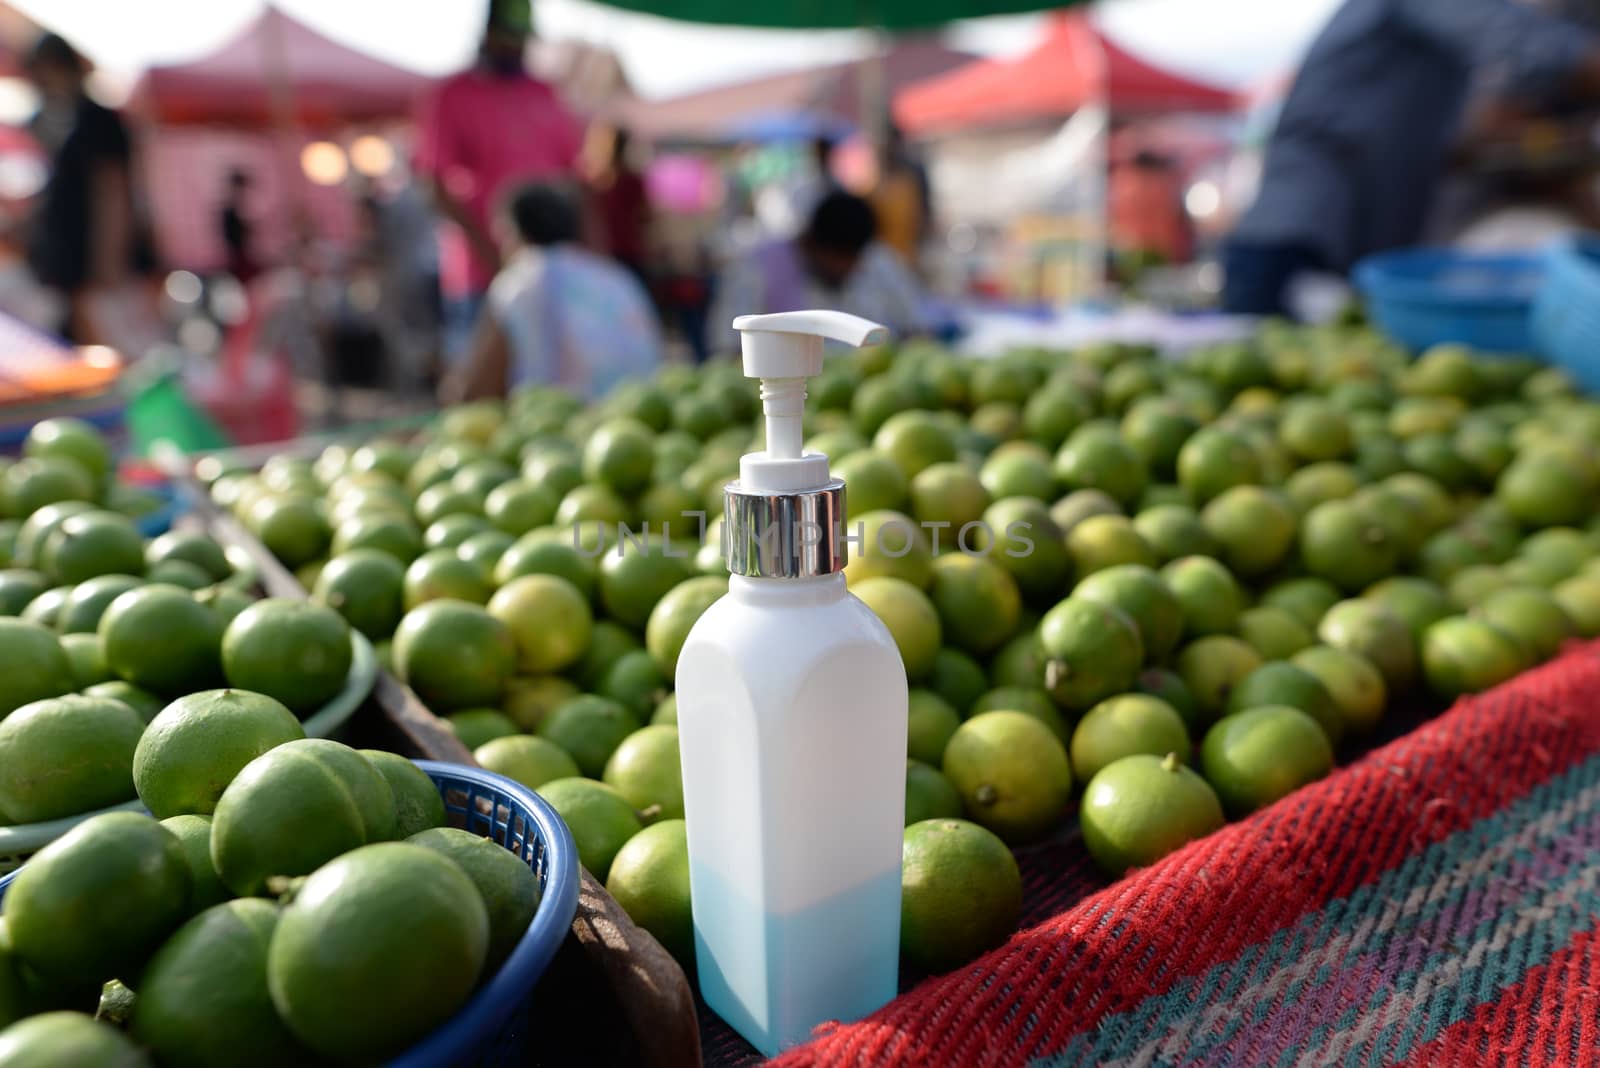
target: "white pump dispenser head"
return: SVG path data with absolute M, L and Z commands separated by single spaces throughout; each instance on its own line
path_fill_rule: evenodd
M 856 347 L 885 340 L 887 328 L 860 317 L 836 311 L 813 310 L 737 317 L 731 325 L 740 332 L 745 376 L 763 380 L 761 390 L 766 422 L 766 451 L 747 455 L 741 459 L 740 484 L 745 493 L 788 493 L 819 488 L 830 480 L 827 456 L 802 452 L 805 379 L 819 374 L 823 365 L 823 339 L 833 339 Z

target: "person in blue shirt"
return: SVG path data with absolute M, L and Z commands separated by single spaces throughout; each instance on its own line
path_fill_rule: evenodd
M 1584 26 L 1515 0 L 1346 0 L 1313 43 L 1286 99 L 1267 148 L 1259 192 L 1224 248 L 1224 310 L 1237 314 L 1284 315 L 1288 290 L 1296 276 L 1317 272 L 1343 273 L 1365 255 L 1417 243 L 1423 234 L 1434 194 L 1476 88 L 1491 81 L 1499 101 L 1537 111 L 1560 99 L 1600 99 L 1600 37 Z

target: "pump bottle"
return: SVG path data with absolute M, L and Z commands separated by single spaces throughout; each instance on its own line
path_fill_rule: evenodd
M 739 480 L 726 486 L 723 548 L 731 574 L 729 592 L 698 619 L 681 651 L 676 679 L 697 969 L 706 1003 L 765 1055 L 799 1043 L 822 1021 L 859 1019 L 890 1000 L 897 990 L 908 687 L 902 659 L 885 625 L 846 589 L 845 488 L 821 454 L 803 452 L 801 427 L 806 378 L 821 372 L 824 337 L 858 346 L 884 337 L 882 326 L 831 310 L 738 317 L 745 375 L 762 379 L 767 448 L 742 457 Z

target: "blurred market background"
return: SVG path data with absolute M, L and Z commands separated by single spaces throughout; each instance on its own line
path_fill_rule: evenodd
M 706 361 L 730 348 L 729 314 L 821 299 L 976 353 L 1117 337 L 1180 346 L 1233 336 L 1239 324 L 1218 313 L 1223 242 L 1255 197 L 1264 146 L 1303 53 L 1340 5 L 1339 0 L 1118 0 L 1041 12 L 1032 3 L 885 5 L 865 28 L 852 4 L 755 13 L 716 3 L 519 3 L 256 0 L 17 0 L 0 5 L 0 398 L 11 402 L 4 423 L 26 429 L 45 404 L 92 413 L 112 383 L 137 447 L 163 438 L 184 449 L 273 441 L 323 427 L 396 416 L 541 377 L 587 391 L 665 361 Z M 1548 211 L 1548 201 L 1459 210 L 1431 238 L 1520 248 L 1584 219 Z M 1304 272 L 1281 310 L 1316 319 L 1345 310 L 1349 284 L 1328 268 Z M 1505 144 L 1553 155 L 1593 142 L 1585 127 L 1522 125 Z M 585 307 L 559 325 L 568 340 L 592 338 L 593 367 L 561 367 L 549 303 Z M 534 179 L 557 196 L 509 211 L 511 197 Z M 769 29 L 713 25 L 721 19 L 767 19 Z M 537 265 L 571 261 L 558 284 Z M 996 10 L 1028 12 L 976 20 L 956 16 Z M 1350 9 L 1407 6 L 1351 0 Z

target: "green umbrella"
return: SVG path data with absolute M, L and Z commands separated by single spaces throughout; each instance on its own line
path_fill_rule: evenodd
M 771 28 L 813 29 L 870 27 L 891 30 L 926 29 L 967 18 L 1055 9 L 1071 4 L 1038 0 L 764 0 L 603 0 L 612 6 L 683 21 Z

